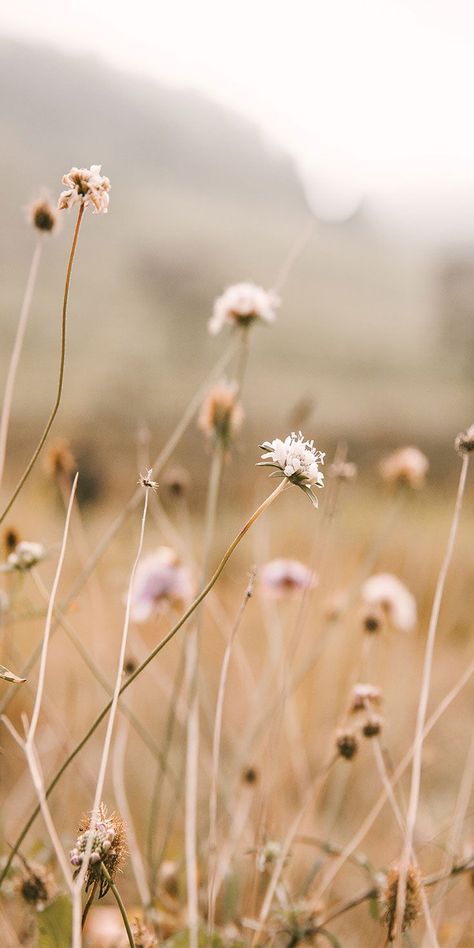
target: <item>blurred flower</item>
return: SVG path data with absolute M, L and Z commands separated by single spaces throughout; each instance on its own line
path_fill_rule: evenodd
M 21 898 L 27 903 L 32 906 L 38 911 L 42 911 L 55 895 L 57 891 L 57 889 L 53 875 L 40 863 L 27 861 L 21 856 L 23 863 L 23 869 L 17 881 L 16 885 Z
M 266 871 L 269 866 L 273 865 L 280 856 L 282 849 L 281 842 L 269 840 L 258 849 L 256 857 L 256 864 L 258 871 L 262 873 Z
M 108 213 L 110 182 L 107 177 L 101 175 L 101 165 L 92 165 L 90 169 L 79 169 L 74 167 L 63 177 L 62 181 L 66 188 L 60 195 L 58 202 L 58 209 L 69 209 L 76 203 L 82 204 L 85 208 L 92 204 L 94 209 L 93 213 Z
M 3 544 L 6 555 L 14 551 L 16 546 L 20 543 L 20 535 L 15 527 L 7 527 L 3 534 Z
M 191 479 L 188 471 L 184 467 L 175 466 L 165 471 L 165 472 L 162 478 L 162 484 L 172 496 L 176 498 L 181 497 L 187 493 L 191 485 Z
M 29 211 L 32 225 L 39 231 L 43 233 L 51 233 L 56 229 L 58 222 L 58 217 L 57 210 L 45 196 L 34 202 Z
M 370 714 L 363 723 L 361 730 L 364 737 L 369 738 L 377 736 L 381 733 L 383 725 L 383 719 L 380 715 L 374 714 Z
M 243 282 L 229 287 L 214 303 L 213 315 L 208 324 L 209 332 L 214 335 L 220 332 L 225 324 L 247 326 L 257 320 L 272 323 L 275 319 L 275 310 L 280 304 L 279 297 L 272 291 L 266 291 L 262 288 L 250 283 Z
M 181 565 L 175 552 L 170 548 L 162 546 L 153 553 L 148 555 L 141 560 L 138 566 L 133 587 L 131 616 L 134 622 L 145 622 L 154 614 L 164 611 L 169 607 L 180 607 L 191 600 L 193 592 L 193 585 L 189 571 L 185 566 Z
M 55 477 L 62 475 L 70 476 L 77 467 L 76 460 L 71 450 L 70 441 L 64 438 L 58 437 L 52 441 L 45 455 L 43 464 L 45 470 L 50 476 Z
M 103 896 L 108 891 L 109 883 L 102 871 L 104 865 L 113 882 L 117 873 L 122 869 L 126 854 L 125 841 L 125 823 L 115 812 L 109 817 L 105 806 L 102 802 L 100 806 L 95 827 L 93 832 L 91 853 L 85 882 L 86 890 L 96 881 L 99 885 L 99 897 Z M 93 821 L 91 816 L 83 819 L 79 827 L 79 833 L 74 847 L 70 852 L 70 861 L 76 868 L 75 877 L 80 870 L 92 829 Z
M 386 616 L 382 609 L 378 605 L 374 604 L 375 605 L 366 606 L 362 609 L 361 616 L 362 629 L 365 633 L 372 634 L 378 634 L 385 624 Z
M 409 446 L 397 450 L 381 461 L 379 468 L 382 479 L 390 486 L 400 485 L 404 484 L 414 489 L 419 489 L 424 486 L 429 465 L 429 461 L 423 453 L 416 447 Z
M 328 474 L 331 478 L 343 481 L 353 480 L 357 475 L 357 466 L 354 462 L 340 461 L 336 461 L 331 464 L 328 469 Z
M 159 870 L 159 880 L 161 888 L 170 896 L 175 899 L 179 896 L 179 866 L 177 862 L 172 860 L 166 860 L 161 863 Z
M 314 588 L 319 583 L 315 572 L 298 560 L 281 558 L 270 561 L 262 567 L 260 574 L 260 581 L 264 595 L 269 598 L 278 599 L 298 595 L 308 589 Z
M 404 584 L 393 574 L 375 574 L 363 584 L 361 592 L 363 600 L 368 604 L 380 607 L 386 615 L 391 624 L 400 631 L 411 631 L 415 626 L 417 619 L 417 609 L 414 597 Z
M 21 541 L 15 548 L 15 549 L 7 558 L 7 564 L 2 567 L 2 571 L 25 571 L 34 567 L 46 557 L 46 549 L 41 543 L 25 541 Z
M 148 467 L 142 475 L 142 472 L 139 476 L 138 484 L 143 487 L 150 490 L 156 491 L 159 486 L 157 482 L 152 479 L 153 469 Z
M 240 429 L 242 425 L 244 414 L 241 404 L 238 400 L 238 388 L 236 384 L 223 381 L 211 387 L 203 403 L 198 421 L 199 428 L 208 436 L 212 436 L 221 441 L 225 448 L 229 445 L 233 437 Z
M 314 441 L 305 441 L 301 432 L 297 434 L 293 432 L 283 441 L 277 438 L 271 442 L 264 442 L 260 447 L 266 452 L 262 456 L 262 460 L 257 466 L 266 466 L 275 468 L 276 472 L 275 476 L 287 477 L 289 481 L 302 489 L 311 500 L 314 506 L 318 507 L 318 501 L 312 490 L 314 486 L 320 488 L 324 487 L 324 475 L 319 470 L 318 464 L 324 464 L 325 454 L 314 447 Z
M 339 755 L 340 756 L 347 760 L 351 760 L 356 755 L 358 748 L 358 739 L 352 731 L 341 730 L 336 733 L 336 748 Z
M 366 710 L 368 705 L 379 707 L 382 699 L 380 687 L 367 683 L 359 683 L 353 686 L 352 693 L 352 697 L 350 709 L 351 713 L 355 713 Z
M 468 454 L 474 451 L 474 424 L 473 424 L 464 431 L 458 434 L 455 440 L 455 450 L 461 455 Z
M 421 910 L 420 879 L 419 872 L 415 866 L 409 865 L 407 873 L 405 899 L 405 905 L 402 923 L 402 932 L 407 931 L 420 914 Z M 384 921 L 387 927 L 388 941 L 392 941 L 394 936 L 397 910 L 397 902 L 399 879 L 399 868 L 392 868 L 388 874 L 384 897 Z

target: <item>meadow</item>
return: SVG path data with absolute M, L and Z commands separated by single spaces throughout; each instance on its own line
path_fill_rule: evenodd
M 421 447 L 392 440 L 387 422 L 383 442 L 363 440 L 364 423 L 353 434 L 350 404 L 333 434 L 320 406 L 289 394 L 282 369 L 287 358 L 292 379 L 299 361 L 286 352 L 280 358 L 281 386 L 262 414 L 258 348 L 284 316 L 284 285 L 304 245 L 300 237 L 286 259 L 274 291 L 236 282 L 209 306 L 209 330 L 221 344 L 212 370 L 204 367 L 191 400 L 184 407 L 170 384 L 163 388 L 163 418 L 130 434 L 125 452 L 106 425 L 96 433 L 94 463 L 75 455 L 74 430 L 66 441 L 57 422 L 69 365 L 65 331 L 72 302 L 89 273 L 74 279 L 75 257 L 108 207 L 109 183 L 98 166 L 66 174 L 58 209 L 43 200 L 31 211 L 37 242 L 20 318 L 7 366 L 0 430 L 1 528 L 1 825 L 2 847 L 0 921 L 2 944 L 102 948 L 221 945 L 459 946 L 474 946 L 472 796 L 474 756 L 472 729 L 473 492 L 469 467 L 474 431 L 465 417 L 448 438 L 431 424 Z M 42 247 L 61 214 L 75 220 L 61 318 L 62 341 L 57 392 L 46 429 L 28 433 L 18 457 L 13 396 Z

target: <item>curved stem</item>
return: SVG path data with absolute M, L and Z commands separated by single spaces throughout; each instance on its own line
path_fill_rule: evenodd
M 102 862 L 102 872 L 107 880 L 110 889 L 117 903 L 126 931 L 130 948 L 136 948 L 135 943 L 128 918 L 127 913 L 119 892 L 108 871 Z
M 56 398 L 48 420 L 38 444 L 26 468 L 0 517 L 1 525 L 25 483 L 41 451 L 57 414 L 61 400 L 64 376 L 66 345 L 66 329 L 67 309 L 72 268 L 76 250 L 80 227 L 84 211 L 84 205 L 81 204 L 76 222 L 67 268 L 61 320 L 61 343 L 59 373 Z
M 122 685 L 119 692 L 119 697 L 144 670 L 156 656 L 171 640 L 207 595 L 221 574 L 232 554 L 240 542 L 257 519 L 274 501 L 283 490 L 287 487 L 289 482 L 285 478 L 272 493 L 268 496 L 247 521 L 232 542 L 211 578 L 204 588 L 181 618 L 164 638 L 154 648 L 147 657 Z M 50 795 L 71 763 L 89 740 L 108 713 L 112 705 L 112 699 L 104 707 L 81 740 L 62 764 L 52 779 L 46 791 L 46 798 Z M 2 869 L 0 876 L 0 886 L 8 872 L 14 856 L 40 811 L 39 805 L 37 806 L 26 823 L 16 841 L 12 846 L 9 856 Z
M 26 329 L 42 251 L 42 239 L 38 238 L 34 250 L 27 281 L 13 348 L 6 379 L 0 422 L 0 486 L 3 479 L 8 432 L 15 381 Z
M 85 905 L 82 915 L 81 926 L 83 930 L 87 917 L 94 900 L 98 885 L 98 881 L 94 882 L 94 883 Z

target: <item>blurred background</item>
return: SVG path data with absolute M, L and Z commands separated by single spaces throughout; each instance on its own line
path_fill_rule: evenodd
M 0 11 L 1 164 L 3 225 L 0 240 L 2 346 L 0 372 L 5 374 L 34 242 L 25 210 L 45 187 L 55 199 L 68 168 L 100 163 L 113 184 L 108 217 L 87 217 L 81 236 L 71 295 L 66 389 L 57 428 L 94 449 L 120 445 L 125 455 L 135 443 L 137 425 L 147 424 L 158 442 L 171 431 L 175 418 L 228 342 L 206 332 L 213 300 L 230 283 L 249 279 L 269 289 L 283 278 L 282 303 L 275 328 L 255 332 L 247 384 L 247 410 L 257 438 L 280 435 L 300 410 L 312 419 L 306 427 L 326 444 L 348 435 L 356 455 L 369 445 L 416 441 L 432 454 L 471 420 L 474 337 L 474 134 L 470 117 L 474 67 L 471 50 L 474 10 L 468 0 L 378 0 L 284 3 L 134 2 L 133 11 L 118 3 L 83 0 L 78 8 L 55 0 L 21 0 Z M 57 370 L 60 303 L 74 217 L 63 212 L 61 233 L 49 241 L 41 267 L 17 388 L 11 437 L 22 456 L 52 402 Z M 295 259 L 285 281 L 283 273 L 293 253 Z

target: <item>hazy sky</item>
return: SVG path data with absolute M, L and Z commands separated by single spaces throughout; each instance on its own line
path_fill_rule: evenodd
M 430 217 L 474 231 L 474 134 L 473 111 L 474 69 L 474 3 L 470 0 L 240 0 L 135 0 L 124 4 L 115 0 L 78 0 L 74 5 L 60 0 L 15 0 L 0 9 L 0 30 L 11 35 L 46 40 L 60 47 L 93 52 L 119 66 L 177 83 L 196 87 L 255 118 L 267 132 L 294 151 L 309 186 L 316 178 L 333 211 L 346 210 L 366 194 L 390 213 L 418 217 L 428 210 Z

